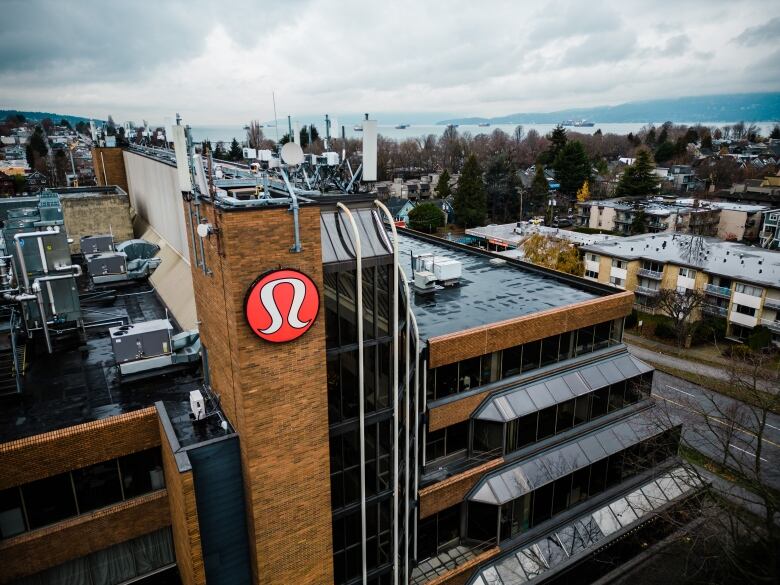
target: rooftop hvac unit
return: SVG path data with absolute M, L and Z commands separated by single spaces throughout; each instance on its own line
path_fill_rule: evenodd
M 315 154 L 305 154 L 304 157 L 304 162 L 310 165 L 315 166 L 317 165 L 318 161 L 318 156 Z
M 432 272 L 426 271 L 414 271 L 414 281 L 413 285 L 416 292 L 421 293 L 431 293 L 435 291 L 436 287 L 436 277 Z
M 253 159 L 257 158 L 257 150 L 252 148 L 244 147 L 243 150 L 243 158 L 246 159 Z
M 329 166 L 338 166 L 339 162 L 339 154 L 336 152 L 326 152 L 322 155 L 325 160 L 325 164 Z
M 132 374 L 172 364 L 171 351 L 171 337 L 172 325 L 168 319 L 159 319 L 141 323 L 109 328 L 110 335 L 115 361 L 123 375 Z
M 109 252 L 113 251 L 113 236 L 110 234 L 101 234 L 99 235 L 88 235 L 80 237 L 80 249 L 83 254 L 94 254 L 104 252 Z
M 201 420 L 205 418 L 206 414 L 204 398 L 200 390 L 192 390 L 189 395 L 192 417 L 196 420 Z
M 87 269 L 90 276 L 95 284 L 101 284 L 123 280 L 127 280 L 127 256 L 121 252 L 100 252 L 102 253 L 90 254 L 86 256 Z
M 264 162 L 270 162 L 273 157 L 273 154 L 271 150 L 263 149 L 257 151 L 257 160 Z
M 432 254 L 416 256 L 416 268 L 421 271 L 425 271 L 433 273 L 437 282 L 444 286 L 453 286 L 458 284 L 462 274 L 462 263 L 459 261 L 440 256 L 435 256 Z

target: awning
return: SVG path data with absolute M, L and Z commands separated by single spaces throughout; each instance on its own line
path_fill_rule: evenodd
M 638 526 L 646 514 L 701 487 L 701 480 L 682 466 L 645 483 L 630 493 L 615 500 L 592 512 L 580 517 L 531 544 L 525 544 L 480 568 L 469 581 L 469 585 L 521 585 L 557 568 L 561 564 L 573 558 L 583 557 L 597 546 L 602 546 L 611 540 L 618 531 Z
M 354 265 L 356 256 L 353 232 L 345 213 L 338 211 L 322 211 L 321 216 L 321 230 L 322 260 L 324 265 L 335 264 L 342 268 L 342 264 Z M 362 257 L 364 266 L 370 266 L 385 262 L 388 256 L 392 256 L 392 247 L 382 224 L 376 212 L 370 208 L 351 209 L 360 239 Z
M 535 382 L 494 395 L 477 410 L 472 418 L 485 421 L 508 422 L 556 404 L 559 404 L 615 383 L 633 378 L 654 369 L 629 354 L 625 353 L 572 372 L 555 376 L 541 382 Z
M 467 497 L 469 501 L 498 505 L 509 502 L 575 471 L 662 433 L 672 427 L 665 427 L 660 421 L 648 418 L 642 412 L 601 430 L 546 452 L 532 459 L 503 468 L 485 476 L 475 487 Z

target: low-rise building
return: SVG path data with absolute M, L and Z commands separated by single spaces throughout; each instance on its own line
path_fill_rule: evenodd
M 760 235 L 761 246 L 770 249 L 776 249 L 780 248 L 780 209 L 770 209 L 762 212 L 762 227 Z
M 705 303 L 694 317 L 709 315 L 724 317 L 728 325 L 727 333 L 732 339 L 745 340 L 756 326 L 763 325 L 771 330 L 775 344 L 780 345 L 780 253 L 720 239 L 677 234 L 644 234 L 585 246 L 585 277 L 635 292 L 635 308 L 648 312 L 654 312 L 655 300 L 663 289 L 686 289 L 700 291 L 706 295 Z

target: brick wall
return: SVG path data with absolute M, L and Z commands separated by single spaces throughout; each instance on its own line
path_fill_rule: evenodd
M 170 524 L 167 490 L 160 490 L 152 493 L 11 538 L 0 541 L 0 583 L 7 583 L 20 578 L 109 547 L 158 530 Z
M 429 367 L 437 367 L 540 339 L 590 325 L 625 316 L 630 313 L 633 302 L 633 293 L 626 291 L 610 295 L 544 311 L 492 324 L 429 339 Z
M 160 436 L 155 407 L 150 407 L 132 412 L 22 439 L 0 444 L 0 490 L 115 458 L 160 445 Z
M 482 477 L 487 472 L 501 466 L 504 462 L 504 458 L 498 458 L 426 487 L 419 491 L 419 516 L 421 520 L 463 501 L 466 495 Z
M 162 459 L 168 497 L 169 516 L 172 529 L 174 548 L 179 572 L 183 585 L 202 585 L 206 584 L 194 487 L 193 475 L 191 470 L 180 472 L 173 452 L 169 442 L 165 439 L 162 446 Z M 159 434 L 166 436 L 160 422 Z
M 293 242 L 293 215 L 285 208 L 222 212 L 204 203 L 200 211 L 220 233 L 204 240 L 207 267 L 214 273 L 206 277 L 193 261 L 192 274 L 202 342 L 207 349 L 212 386 L 221 398 L 222 407 L 240 435 L 253 573 L 256 583 L 322 584 L 333 581 L 329 468 L 329 453 L 324 318 L 322 314 L 304 336 L 288 344 L 270 344 L 256 337 L 245 322 L 243 304 L 247 288 L 262 272 L 286 266 L 306 273 L 323 292 L 319 207 L 303 207 L 300 211 L 300 228 L 303 253 L 290 253 Z M 195 254 L 190 243 L 191 259 Z
M 76 253 L 80 251 L 80 237 L 88 235 L 108 233 L 110 228 L 116 242 L 121 242 L 133 238 L 133 228 L 130 217 L 129 195 L 120 193 L 105 193 L 98 195 L 93 194 L 82 196 L 71 194 L 61 198 L 66 229 L 69 236 L 73 241 L 70 245 L 71 253 Z
M 103 186 L 114 185 L 118 185 L 126 192 L 128 192 L 128 185 L 124 161 L 122 148 L 116 147 L 96 147 L 92 149 L 93 167 L 97 184 Z

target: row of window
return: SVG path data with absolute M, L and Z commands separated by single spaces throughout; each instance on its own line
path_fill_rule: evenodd
M 346 583 L 360 576 L 362 572 L 361 525 L 361 514 L 359 509 L 344 516 L 333 519 L 334 575 L 336 584 Z M 392 523 L 392 497 L 386 497 L 380 501 L 366 505 L 366 554 L 367 566 L 375 570 L 385 565 L 390 566 L 392 561 L 392 537 L 391 533 Z
M 679 442 L 679 429 L 672 429 L 653 438 L 605 458 L 554 481 L 499 507 L 493 505 L 470 502 L 468 506 L 468 537 L 480 541 L 494 540 L 503 541 L 532 528 L 584 500 L 604 491 L 645 470 L 656 466 L 676 453 Z M 497 520 L 500 529 L 496 535 Z
M 6 538 L 51 524 L 157 490 L 165 488 L 164 477 L 159 448 L 136 453 L 0 491 L 0 538 Z
M 637 402 L 651 395 L 652 373 L 647 373 L 640 376 L 616 383 L 559 404 L 548 407 L 505 424 L 488 421 L 475 420 L 472 447 L 473 453 L 486 452 L 509 453 L 570 429 Z
M 426 388 L 428 399 L 434 400 L 469 390 L 482 385 L 599 350 L 619 343 L 622 338 L 622 319 L 617 319 L 509 348 L 499 351 L 428 370 Z

